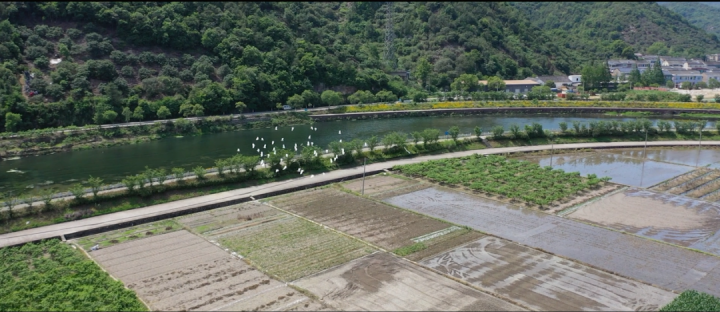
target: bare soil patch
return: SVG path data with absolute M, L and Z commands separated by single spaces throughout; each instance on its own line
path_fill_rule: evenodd
M 432 239 L 431 241 L 424 242 L 428 247 L 426 249 L 416 252 L 405 257 L 410 260 L 417 261 L 447 251 L 464 244 L 478 239 L 485 235 L 475 231 L 463 229 Z
M 328 309 L 325 305 L 313 300 L 258 271 L 240 259 L 231 255 L 203 239 L 183 230 L 123 243 L 91 252 L 90 255 L 109 272 L 135 291 L 154 310 L 176 311 L 185 310 L 226 310 L 230 311 L 245 310 L 309 310 Z
M 337 230 L 359 238 L 386 249 L 391 250 L 404 246 L 413 244 L 413 238 L 448 228 L 450 224 L 426 217 L 401 209 L 395 208 L 383 203 L 356 196 L 339 190 L 335 188 L 324 188 L 297 192 L 275 198 L 269 201 L 271 205 L 286 209 L 307 218 Z
M 366 178 L 365 183 L 364 195 L 380 199 L 397 195 L 404 192 L 413 191 L 429 187 L 427 185 L 423 184 L 419 181 L 395 176 L 381 175 L 377 175 Z M 357 179 L 341 184 L 340 184 L 343 188 L 361 194 L 363 179 Z
M 179 218 L 178 222 L 190 228 L 195 232 L 207 236 L 215 236 L 241 229 L 254 226 L 282 218 L 287 216 L 272 207 L 255 202 L 249 202 L 211 210 L 205 212 L 191 215 Z
M 517 306 L 459 283 L 435 273 L 423 269 L 408 262 L 383 252 L 378 252 L 371 255 L 355 260 L 343 265 L 295 282 L 298 286 L 309 290 L 319 296 L 321 300 L 339 309 L 355 311 L 363 310 L 376 311 L 419 311 L 423 310 L 444 311 L 470 310 L 477 311 L 525 310 Z
M 441 272 L 466 281 L 483 289 L 489 290 L 511 298 L 533 309 L 541 311 L 580 311 L 584 310 L 623 311 L 656 311 L 677 296 L 671 292 L 610 274 L 495 237 L 485 237 L 476 241 L 424 261 L 421 264 Z
M 568 216 L 571 218 L 581 220 L 627 232 L 683 246 L 695 248 L 720 255 L 720 241 L 714 237 L 720 228 L 720 203 L 710 203 L 685 197 L 639 189 L 630 189 L 583 206 Z

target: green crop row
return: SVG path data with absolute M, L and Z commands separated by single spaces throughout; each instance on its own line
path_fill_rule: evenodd
M 56 239 L 36 243 L 27 244 L 20 247 L 0 248 L 0 307 L 0 311 L 147 311 L 146 307 L 131 290 L 126 289 L 121 282 L 114 280 L 91 260 L 87 259 L 79 250 L 76 250 Z
M 711 295 L 693 290 L 688 290 L 682 293 L 667 305 L 660 309 L 660 311 L 720 311 L 720 299 Z

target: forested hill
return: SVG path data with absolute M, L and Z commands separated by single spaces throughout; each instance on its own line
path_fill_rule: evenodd
M 513 5 L 525 13 L 533 24 L 545 30 L 546 34 L 559 44 L 572 51 L 579 60 L 598 59 L 605 59 L 618 54 L 623 54 L 628 58 L 635 52 L 650 54 L 663 49 L 673 56 L 700 57 L 707 53 L 720 53 L 720 43 L 717 38 L 692 25 L 678 14 L 654 2 L 514 2 Z
M 366 89 L 363 100 L 390 100 L 422 92 L 448 88 L 460 74 L 469 73 L 479 77 L 498 76 L 508 79 L 517 79 L 537 74 L 569 73 L 573 60 L 512 6 L 505 3 L 396 2 L 391 6 L 397 69 L 415 71 L 419 59 L 427 59 L 430 63 L 407 83 L 390 74 L 384 58 L 387 4 L 383 2 L 168 2 L 2 2 L 0 6 L 0 20 L 10 21 L 0 26 L 0 56 L 4 65 L 0 68 L 1 86 L 16 90 L 26 83 L 25 70 L 32 74 L 27 92 L 4 97 L 0 117 L 0 130 L 5 130 L 7 112 L 13 112 L 10 130 L 102 123 L 199 115 L 213 115 L 237 112 L 236 103 L 245 103 L 246 111 L 272 110 L 280 104 L 317 105 L 334 101 L 322 101 L 319 92 L 330 86 L 346 93 Z M 59 65 L 52 59 L 63 58 Z
M 720 21 L 718 18 L 720 15 L 720 3 L 692 2 L 657 2 L 661 5 L 681 15 L 692 24 L 702 29 L 711 34 L 720 35 Z

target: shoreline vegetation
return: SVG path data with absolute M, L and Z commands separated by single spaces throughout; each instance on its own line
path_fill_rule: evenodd
M 214 116 L 194 121 L 186 119 L 178 119 L 173 122 L 165 120 L 159 120 L 150 125 L 137 125 L 112 128 L 101 128 L 97 126 L 50 128 L 17 132 L 0 132 L 0 159 L 19 157 L 43 155 L 74 150 L 81 150 L 147 142 L 173 136 L 178 137 L 183 136 L 267 128 L 277 126 L 287 126 L 314 123 L 312 116 L 320 113 L 316 112 L 283 112 L 257 118 L 249 118 L 241 114 L 239 119 L 228 116 Z M 347 105 L 327 110 L 328 114 L 338 114 L 337 119 L 358 118 L 354 116 L 342 116 L 342 114 L 356 113 L 387 112 L 406 110 L 411 111 L 445 109 L 478 108 L 508 108 L 512 107 L 539 108 L 560 107 L 591 108 L 635 108 L 640 109 L 653 108 L 692 109 L 720 109 L 720 104 L 684 102 L 593 101 L 546 101 L 508 100 L 506 101 L 471 101 L 383 104 L 369 104 Z M 608 116 L 641 117 L 667 116 L 660 113 L 627 111 L 623 112 L 609 111 L 602 114 Z M 683 113 L 675 115 L 679 118 L 694 119 L 701 118 L 720 119 L 720 114 L 698 113 Z M 464 114 L 451 113 L 452 117 Z M 393 116 L 399 118 L 407 116 Z
M 304 146 L 297 156 L 295 152 L 282 150 L 262 160 L 257 156 L 237 156 L 215 160 L 215 167 L 209 169 L 198 166 L 189 172 L 184 168 L 147 168 L 144 172 L 128 176 L 119 184 L 108 186 L 99 178 L 90 177 L 86 183 L 69 186 L 69 192 L 56 193 L 60 190 L 56 187 L 28 191 L 22 198 L 18 195 L 5 194 L 3 206 L 0 210 L 0 217 L 4 221 L 0 229 L 0 234 L 152 205 L 287 179 L 297 173 L 316 174 L 341 168 L 362 165 L 362 158 L 367 158 L 370 163 L 405 157 L 498 147 L 597 142 L 644 141 L 681 140 L 697 140 L 702 129 L 703 140 L 720 140 L 720 132 L 705 129 L 706 122 L 676 121 L 673 130 L 671 122 L 661 121 L 656 129 L 648 119 L 639 119 L 634 121 L 618 122 L 560 123 L 561 131 L 555 132 L 543 129 L 539 122 L 523 126 L 512 124 L 508 130 L 499 125 L 491 129 L 489 136 L 483 137 L 484 131 L 478 125 L 473 134 L 461 134 L 458 127 L 449 128 L 447 138 L 441 135 L 441 130 L 431 128 L 409 134 L 398 132 L 391 133 L 381 138 L 376 136 L 363 140 L 358 139 L 348 142 L 330 142 L 327 155 L 319 146 Z M 282 157 L 290 153 L 292 157 Z

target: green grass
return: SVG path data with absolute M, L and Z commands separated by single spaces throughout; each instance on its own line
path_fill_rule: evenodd
M 55 239 L 37 243 L 28 244 L 18 247 L 0 248 L 0 307 L 1 311 L 147 311 L 146 307 L 137 297 L 133 291 L 126 289 L 122 283 L 113 279 L 79 250 L 75 250 L 69 245 Z
M 720 118 L 720 114 L 714 114 L 696 113 L 683 113 L 679 114 L 680 117 L 699 118 Z
M 98 244 L 104 248 L 127 241 L 176 231 L 183 228 L 179 224 L 172 220 L 164 220 L 161 221 L 135 226 L 125 229 L 107 232 L 85 237 L 78 239 L 78 244 L 87 251 L 96 244 Z
M 660 309 L 660 311 L 720 311 L 720 299 L 711 295 L 693 290 L 687 290 L 682 293 L 667 305 Z
M 416 243 L 398 248 L 393 251 L 396 255 L 401 256 L 406 256 L 416 252 L 421 251 L 427 248 L 427 247 L 423 242 L 420 242 Z

